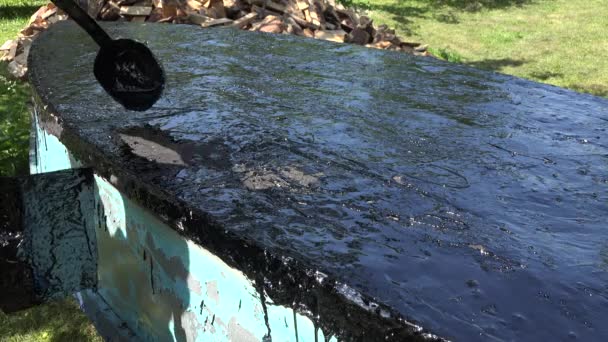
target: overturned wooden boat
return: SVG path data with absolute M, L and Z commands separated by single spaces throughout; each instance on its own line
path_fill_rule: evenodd
M 608 312 L 607 158 L 608 100 L 431 59 L 301 38 L 221 29 L 200 30 L 176 25 L 107 24 L 110 34 L 146 41 L 165 67 L 167 90 L 156 105 L 146 112 L 128 112 L 106 95 L 92 75 L 94 44 L 72 23 L 59 23 L 40 36 L 32 46 L 29 67 L 35 96 L 30 177 L 2 182 L 24 205 L 14 212 L 12 227 L 24 225 L 26 259 L 17 269 L 30 270 L 23 280 L 32 282 L 11 303 L 28 296 L 32 303 L 73 292 L 102 335 L 109 340 L 265 341 L 535 340 L 576 336 L 583 340 L 608 339 L 608 328 L 602 323 Z

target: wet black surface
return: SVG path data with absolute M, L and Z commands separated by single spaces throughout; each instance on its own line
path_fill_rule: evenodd
M 166 91 L 154 107 L 143 113 L 128 112 L 110 99 L 90 74 L 95 55 L 85 34 L 68 23 L 55 26 L 34 43 L 30 57 L 30 77 L 43 102 L 60 114 L 62 139 L 78 156 L 109 174 L 119 174 L 151 186 L 150 196 L 167 196 L 209 215 L 209 220 L 277 255 L 286 255 L 318 268 L 386 304 L 435 333 L 456 340 L 607 340 L 608 306 L 608 100 L 430 59 L 294 37 L 241 32 L 228 29 L 204 30 L 176 25 L 106 26 L 111 34 L 146 41 L 164 66 L 167 78 Z

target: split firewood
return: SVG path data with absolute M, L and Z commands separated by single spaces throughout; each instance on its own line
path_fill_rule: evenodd
M 206 27 L 223 26 L 229 24 L 233 22 L 233 20 L 225 18 L 221 18 L 217 19 L 213 19 L 209 21 L 202 24 L 201 25 L 202 27 Z
M 347 8 L 333 0 L 76 0 L 79 5 L 96 20 L 110 21 L 119 20 L 136 22 L 183 23 L 198 25 L 202 27 L 229 26 L 240 29 L 273 33 L 283 33 L 324 40 L 357 44 L 371 48 L 400 51 L 416 55 L 428 56 L 427 46 L 404 41 L 397 36 L 394 30 L 385 25 L 375 25 L 369 17 Z M 9 62 L 9 68 L 14 77 L 23 77 L 27 70 L 27 57 L 31 40 L 39 33 L 58 21 L 67 19 L 67 15 L 51 2 L 38 8 L 15 39 L 6 42 L 0 46 L 0 60 Z
M 198 1 L 194 0 L 187 0 L 186 3 L 191 9 L 195 11 L 199 11 L 200 9 L 204 8 L 204 4 Z
M 254 12 L 252 12 L 234 21 L 231 26 L 240 29 L 248 25 L 254 21 L 258 16 L 258 14 Z
M 4 54 L 1 58 L 0 56 L 0 61 L 11 61 L 15 58 L 18 46 L 18 41 L 16 40 L 9 40 L 4 43 L 0 48 L 0 52 L 3 52 Z
M 290 33 L 291 34 L 302 36 L 304 35 L 302 29 L 298 24 L 291 16 L 288 16 L 283 19 L 286 26 L 286 31 Z
M 307 28 L 303 29 L 303 36 L 311 38 L 314 38 L 314 34 L 312 30 L 310 28 Z
M 364 30 L 359 28 L 355 28 L 347 35 L 345 40 L 346 42 L 361 45 L 365 45 L 371 42 L 371 38 L 369 34 Z
M 120 13 L 121 15 L 134 16 L 147 16 L 151 13 L 153 8 L 152 7 L 142 6 L 121 6 L 120 9 Z
M 284 5 L 278 4 L 269 0 L 247 0 L 247 2 L 251 5 L 255 5 L 259 6 L 263 8 L 272 9 L 270 10 L 276 11 L 282 14 L 286 12 L 286 9 Z
M 222 0 L 210 0 L 208 4 L 207 10 L 207 14 L 209 17 L 218 19 L 221 18 L 226 18 L 226 13 L 223 2 Z
M 314 38 L 343 43 L 345 41 L 345 37 L 347 34 L 345 31 L 341 30 L 329 30 L 323 31 L 319 30 L 314 33 Z
M 202 24 L 210 21 L 214 19 L 207 16 L 194 13 L 190 13 L 187 18 L 188 22 L 197 25 L 202 25 Z
M 8 70 L 10 74 L 14 77 L 18 79 L 22 79 L 26 76 L 27 72 L 27 67 L 24 65 L 18 63 L 14 60 L 8 64 Z
M 256 26 L 255 30 L 257 31 L 271 33 L 281 33 L 285 28 L 283 21 L 278 16 L 272 15 L 268 15 L 260 22 Z

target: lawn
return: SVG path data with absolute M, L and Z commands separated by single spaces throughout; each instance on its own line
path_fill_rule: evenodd
M 404 37 L 427 44 L 435 55 L 448 60 L 468 64 L 479 68 L 500 72 L 593 94 L 608 97 L 608 2 L 603 0 L 385 0 L 342 0 L 367 11 L 376 23 L 385 23 L 394 28 Z

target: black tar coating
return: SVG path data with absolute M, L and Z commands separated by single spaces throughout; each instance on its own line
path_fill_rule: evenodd
M 109 45 L 101 47 L 94 64 L 94 73 L 96 78 L 107 92 L 127 109 L 138 111 L 144 111 L 150 108 L 159 98 L 162 93 L 165 81 L 165 77 L 162 68 L 152 53 L 144 44 L 128 39 L 112 40 Z
M 576 334 L 580 339 L 608 338 L 608 327 L 600 320 L 607 315 L 608 232 L 605 228 L 608 192 L 606 131 L 608 100 L 432 59 L 296 37 L 226 30 L 201 30 L 190 26 L 104 24 L 113 35 L 146 40 L 164 66 L 168 80 L 164 95 L 150 111 L 130 113 L 99 93 L 99 84 L 87 72 L 73 73 L 74 59 L 80 58 L 80 72 L 91 55 L 74 56 L 56 47 L 66 36 L 84 45 L 93 43 L 68 23 L 54 25 L 34 42 L 30 56 L 30 78 L 40 99 L 42 124 L 78 158 L 108 179 L 113 175 L 120 191 L 173 224 L 178 230 L 261 284 L 274 303 L 308 309 L 323 330 L 347 340 L 383 340 L 388 330 L 406 327 L 397 317 L 410 317 L 428 331 L 457 340 L 559 340 Z M 346 295 L 341 282 L 367 295 L 360 301 Z M 388 304 L 388 317 L 361 307 Z M 397 341 L 416 334 L 410 328 L 392 334 Z M 314 279 L 317 270 L 329 275 L 321 284 Z

